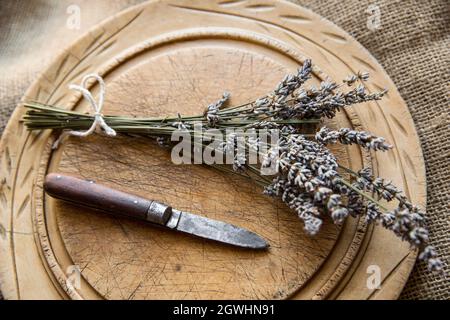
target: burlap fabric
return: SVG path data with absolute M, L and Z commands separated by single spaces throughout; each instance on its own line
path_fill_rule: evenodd
M 448 264 L 448 259 L 450 239 L 448 235 L 450 203 L 449 199 L 450 189 L 449 98 L 450 68 L 450 6 L 447 0 L 413 1 L 374 0 L 368 1 L 344 0 L 292 0 L 329 19 L 351 34 L 377 58 L 394 81 L 410 109 L 420 137 L 426 163 L 428 187 L 428 201 L 427 216 L 432 242 Z M 26 89 L 51 60 L 68 45 L 92 26 L 111 15 L 131 5 L 141 2 L 140 0 L 100 0 L 96 1 L 78 0 L 42 0 L 28 1 L 0 0 L 0 131 L 2 132 L 12 112 Z M 450 299 L 450 285 L 448 277 L 430 274 L 422 264 L 417 264 L 401 296 L 404 299 Z M 81 22 L 78 30 L 67 27 L 68 7 L 75 3 L 81 10 Z M 368 5 L 376 5 L 381 12 L 378 28 L 368 27 L 367 22 L 372 15 Z

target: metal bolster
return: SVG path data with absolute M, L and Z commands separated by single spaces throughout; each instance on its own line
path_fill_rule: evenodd
M 177 226 L 180 219 L 181 215 L 182 212 L 178 210 L 173 210 L 170 218 L 166 225 L 166 227 L 173 229 L 175 229 Z
M 150 222 L 155 223 L 162 225 L 165 225 L 169 219 L 172 215 L 172 208 L 164 204 L 154 201 L 152 201 L 148 209 L 147 214 L 146 220 Z

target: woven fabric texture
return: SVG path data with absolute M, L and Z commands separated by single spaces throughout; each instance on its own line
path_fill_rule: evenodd
M 428 190 L 427 222 L 430 230 L 431 242 L 436 248 L 447 265 L 445 274 L 449 275 L 448 264 L 450 239 L 448 235 L 450 204 L 450 132 L 449 128 L 450 38 L 450 7 L 447 0 L 413 1 L 375 0 L 290 0 L 319 14 L 333 22 L 355 37 L 383 66 L 395 83 L 411 111 L 421 142 L 426 163 Z M 78 0 L 49 0 L 27 1 L 1 0 L 0 5 L 0 80 L 0 133 L 2 132 L 12 112 L 27 88 L 42 70 L 67 46 L 98 22 L 142 0 L 100 0 L 96 1 Z M 440 276 L 427 272 L 425 266 L 419 263 L 415 268 L 400 298 L 405 299 L 450 299 L 450 282 L 447 276 Z M 81 22 L 78 28 L 67 27 L 67 18 L 71 11 L 70 6 L 75 4 L 81 9 Z M 371 20 L 379 11 L 379 21 L 371 24 Z

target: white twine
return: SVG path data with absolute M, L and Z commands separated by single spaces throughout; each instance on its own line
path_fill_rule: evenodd
M 116 136 L 116 131 L 107 125 L 103 118 L 101 111 L 103 107 L 105 91 L 105 83 L 101 76 L 97 74 L 89 74 L 84 76 L 82 80 L 81 85 L 70 84 L 69 89 L 75 90 L 81 92 L 86 100 L 88 101 L 94 113 L 94 120 L 91 126 L 88 130 L 84 131 L 77 131 L 73 130 L 69 131 L 64 131 L 60 136 L 54 143 L 52 147 L 54 149 L 58 148 L 62 140 L 67 136 L 87 137 L 88 136 L 95 132 L 100 133 L 103 129 L 105 134 L 112 137 Z M 100 86 L 100 90 L 98 99 L 97 103 L 94 99 L 90 91 L 86 87 L 87 81 L 92 78 L 97 80 Z

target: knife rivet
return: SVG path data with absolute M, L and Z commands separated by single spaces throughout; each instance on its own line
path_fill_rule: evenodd
M 92 184 L 95 182 L 91 180 L 90 179 L 89 183 Z
M 61 179 L 61 175 L 57 175 L 56 179 L 57 177 L 57 179 Z
M 133 201 L 135 205 L 136 204 L 139 202 L 136 200 Z

